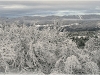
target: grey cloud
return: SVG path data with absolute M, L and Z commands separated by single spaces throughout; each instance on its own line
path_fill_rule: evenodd
M 79 11 L 85 13 L 100 13 L 100 10 L 96 9 L 98 6 L 98 9 L 100 5 L 100 1 L 3 1 L 1 2 L 0 3 L 0 16 L 20 16 L 33 15 L 37 15 L 41 14 L 39 15 L 48 14 L 46 15 L 53 14 L 51 15 L 58 13 L 60 12 L 58 11 L 67 11 L 67 10 L 70 12 L 61 12 L 65 14 L 72 13 L 74 14 L 74 12 L 71 12 L 72 10 L 76 12 L 77 13 Z

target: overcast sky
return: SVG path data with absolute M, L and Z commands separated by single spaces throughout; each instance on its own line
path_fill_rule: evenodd
M 89 14 L 100 14 L 100 0 L 95 1 L 91 0 L 86 1 L 80 0 L 57 0 L 53 1 L 55 0 L 20 0 L 22 1 L 16 0 L 18 1 L 14 0 L 15 1 L 4 0 L 2 1 L 0 0 L 0 16 L 3 17 L 12 17 L 27 16 L 34 16 L 39 15 L 43 16 L 48 15 L 56 15 L 60 16 L 65 15 L 76 15 L 80 14 L 78 15 Z

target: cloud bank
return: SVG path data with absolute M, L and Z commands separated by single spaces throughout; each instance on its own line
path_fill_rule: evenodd
M 40 1 L 36 0 L 38 1 L 1 1 L 0 4 L 0 16 L 3 17 L 13 17 L 26 16 L 30 16 L 39 15 L 43 16 L 48 15 L 56 15 L 60 16 L 65 15 L 74 15 L 81 14 L 79 15 L 83 14 L 81 15 L 86 14 L 100 14 L 100 1 Z

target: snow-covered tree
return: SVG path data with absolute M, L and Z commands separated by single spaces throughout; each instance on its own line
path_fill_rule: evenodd
M 99 74 L 99 68 L 97 64 L 91 61 L 92 62 L 87 62 L 83 64 L 83 68 L 86 74 Z
M 74 74 L 73 70 L 78 69 L 76 70 L 80 70 L 82 68 L 81 64 L 78 60 L 76 56 L 73 55 L 71 56 L 66 59 L 65 66 L 65 70 L 67 74 Z

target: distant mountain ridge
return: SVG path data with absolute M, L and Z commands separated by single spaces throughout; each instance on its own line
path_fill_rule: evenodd
M 33 19 L 41 20 L 42 17 L 42 20 L 47 19 L 47 20 L 56 19 L 91 19 L 95 20 L 96 19 L 100 19 L 100 15 L 93 15 L 95 14 L 91 15 L 92 14 L 88 15 L 70 15 L 58 16 L 54 15 L 48 16 L 27 16 L 15 17 L 12 19 L 24 19 L 28 20 L 26 19 L 31 20 L 35 20 Z M 8 17 L 0 17 L 0 19 L 6 19 L 10 17 Z
M 69 15 L 67 16 L 43 16 L 45 17 L 41 16 L 27 16 L 12 18 L 1 17 L 0 20 L 0 24 L 5 25 L 13 25 L 11 24 L 15 25 L 13 24 L 20 26 L 24 25 L 29 26 L 35 25 L 36 26 L 41 30 L 50 26 L 56 26 L 60 28 L 58 30 L 62 32 L 65 31 L 93 31 L 100 30 L 100 15 Z
M 20 18 L 32 20 L 36 19 L 41 20 L 41 17 L 43 21 L 44 20 L 46 19 L 46 20 L 59 19 L 81 19 L 85 20 L 86 19 L 95 20 L 99 20 L 100 19 L 100 15 L 71 15 L 59 16 L 51 15 L 53 16 L 25 16 Z

